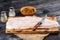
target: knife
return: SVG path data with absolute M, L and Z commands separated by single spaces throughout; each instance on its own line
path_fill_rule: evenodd
M 47 14 L 45 14 L 45 16 L 40 20 L 42 21 L 40 21 L 33 27 L 33 31 L 35 31 L 42 23 L 43 25 L 43 23 L 47 17 Z

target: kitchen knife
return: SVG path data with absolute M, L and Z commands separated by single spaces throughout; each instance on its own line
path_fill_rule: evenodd
M 33 28 L 33 32 L 34 31 L 42 24 L 43 24 L 43 23 L 47 17 L 47 13 L 41 20 L 41 21 L 36 24 Z

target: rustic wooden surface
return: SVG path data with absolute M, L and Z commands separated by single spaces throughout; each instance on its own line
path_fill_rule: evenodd
M 24 30 L 17 29 L 19 30 L 18 32 L 15 28 L 14 30 L 12 29 L 7 29 L 6 27 L 6 33 L 12 33 L 16 34 L 14 33 L 20 34 L 18 33 L 23 34 L 42 34 L 46 33 L 44 34 L 49 33 L 58 33 L 59 31 L 59 27 L 55 27 L 51 28 L 40 28 L 36 29 L 36 31 L 31 30 L 33 29 L 22 29 Z M 47 19 L 54 21 L 58 20 L 55 18 L 57 17 L 52 16 L 54 17 L 47 17 Z M 16 17 L 8 17 L 11 18 L 18 18 Z M 35 17 L 37 16 L 33 16 L 31 17 Z
M 42 34 L 53 33 L 59 33 L 59 28 L 58 27 L 54 28 L 55 27 L 51 28 L 39 28 L 34 31 L 31 30 L 33 29 L 27 29 L 19 30 L 15 30 L 11 29 L 13 30 L 9 29 L 11 30 L 7 29 L 6 28 L 6 33 L 10 33 L 19 34 Z

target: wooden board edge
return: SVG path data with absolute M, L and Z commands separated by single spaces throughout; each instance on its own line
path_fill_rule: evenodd
M 52 33 L 58 33 L 59 32 L 59 28 L 57 27 L 55 28 L 50 28 L 48 29 L 44 28 L 39 30 L 33 31 L 29 29 L 30 30 L 26 29 L 21 31 L 12 30 L 6 29 L 6 33 L 11 33 L 22 34 L 41 34 Z

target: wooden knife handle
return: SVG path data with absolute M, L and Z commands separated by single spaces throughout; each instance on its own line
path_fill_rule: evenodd
M 39 22 L 33 27 L 33 31 L 34 31 L 43 23 Z

